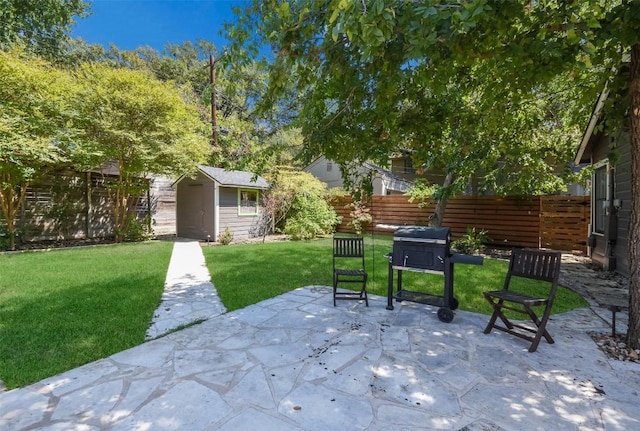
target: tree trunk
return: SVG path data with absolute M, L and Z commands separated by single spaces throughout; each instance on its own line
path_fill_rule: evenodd
M 449 189 L 452 183 L 453 183 L 454 175 L 452 172 L 448 172 L 445 177 L 442 186 L 443 191 L 437 201 L 436 206 L 433 213 L 429 218 L 430 225 L 434 227 L 441 227 L 442 222 L 445 210 L 450 194 Z
M 629 290 L 629 325 L 627 337 L 627 346 L 634 349 L 640 349 L 640 217 L 640 44 L 635 44 L 631 50 L 631 63 L 629 88 L 631 103 L 629 114 L 630 120 L 631 170 L 631 209 L 629 229 L 628 259 L 630 279 Z
M 26 197 L 26 194 L 29 183 L 26 183 L 19 186 L 19 191 L 17 197 L 14 187 L 10 185 L 6 188 L 0 190 L 0 211 L 4 218 L 9 239 L 9 250 L 16 250 L 16 245 L 15 241 L 16 233 L 16 225 L 17 213 L 23 202 Z M 4 176 L 3 181 L 10 183 L 10 176 Z

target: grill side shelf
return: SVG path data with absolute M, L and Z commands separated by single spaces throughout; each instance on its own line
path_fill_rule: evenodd
M 449 258 L 452 263 L 468 264 L 473 265 L 483 265 L 484 259 L 482 256 L 476 256 L 463 254 L 453 253 Z

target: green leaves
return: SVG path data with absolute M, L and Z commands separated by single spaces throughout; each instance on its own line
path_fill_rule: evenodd
M 9 248 L 14 248 L 16 214 L 20 209 L 30 183 L 49 170 L 68 160 L 68 155 L 63 151 L 73 140 L 75 131 L 68 128 L 68 123 L 73 117 L 73 110 L 70 106 L 68 96 L 74 87 L 68 75 L 52 68 L 41 60 L 32 57 L 18 50 L 8 52 L 0 51 L 0 132 L 0 212 L 6 223 L 11 243 Z
M 87 16 L 89 3 L 82 0 L 1 0 L 0 5 L 1 14 L 0 25 L 0 49 L 7 49 L 17 44 L 23 44 L 29 50 L 50 60 L 58 58 L 64 53 L 64 46 L 69 38 L 70 27 L 77 17 L 81 18 Z
M 272 42 L 278 55 L 270 70 L 270 101 L 292 93 L 303 94 L 298 119 L 305 138 L 305 148 L 308 158 L 323 154 L 341 163 L 360 163 L 368 159 L 384 163 L 392 152 L 411 150 L 415 162 L 427 169 L 439 168 L 459 174 L 462 182 L 476 171 L 486 172 L 486 182 L 497 190 L 518 189 L 528 193 L 558 187 L 559 167 L 571 158 L 571 149 L 593 102 L 594 86 L 603 81 L 612 64 L 611 54 L 620 48 L 606 36 L 622 31 L 606 24 L 606 20 L 626 21 L 633 11 L 619 12 L 620 3 L 602 0 L 525 2 L 504 2 L 477 0 L 438 2 L 434 1 L 350 0 L 321 1 L 301 0 L 286 15 L 275 9 L 263 9 L 260 16 L 239 17 L 245 32 L 276 35 Z

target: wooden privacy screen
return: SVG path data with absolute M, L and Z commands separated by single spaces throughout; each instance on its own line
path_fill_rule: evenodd
M 478 230 L 485 229 L 488 233 L 492 245 L 586 251 L 586 246 L 590 216 L 590 198 L 586 196 L 545 196 L 529 197 L 461 196 L 450 199 L 446 207 L 442 225 L 451 228 L 452 238 L 456 239 L 465 234 L 468 228 L 474 227 Z M 424 208 L 419 208 L 417 202 L 410 203 L 407 196 L 374 196 L 367 205 L 373 218 L 373 222 L 369 227 L 369 232 L 385 234 L 393 234 L 394 226 L 411 225 L 427 225 L 429 216 L 435 208 L 435 203 L 430 203 Z M 337 230 L 341 232 L 349 232 L 351 196 L 346 196 L 333 202 L 333 207 L 343 219 Z

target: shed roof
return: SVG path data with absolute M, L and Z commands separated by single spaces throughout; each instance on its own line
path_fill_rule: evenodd
M 238 187 L 244 187 L 266 189 L 269 185 L 267 181 L 262 177 L 253 173 L 244 171 L 230 170 L 208 166 L 200 165 L 199 169 L 206 175 L 223 186 Z

